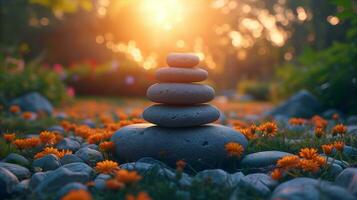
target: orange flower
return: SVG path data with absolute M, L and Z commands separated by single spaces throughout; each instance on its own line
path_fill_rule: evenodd
M 298 167 L 299 165 L 300 158 L 299 157 L 295 155 L 290 155 L 292 156 L 285 156 L 278 160 L 277 162 L 277 166 L 281 168 L 287 169 L 294 168 Z
M 265 136 L 272 137 L 276 135 L 278 128 L 276 124 L 277 123 L 271 122 L 267 122 L 265 123 L 260 125 L 258 128 L 262 133 L 264 137 Z
M 63 135 L 58 133 L 56 133 L 55 136 L 56 136 L 55 141 L 55 143 L 58 143 L 63 140 Z
M 289 120 L 289 124 L 291 125 L 298 126 L 304 125 L 306 122 L 306 120 L 302 118 L 292 118 Z
M 304 149 L 300 149 L 299 156 L 306 159 L 314 159 L 317 155 L 318 157 L 317 150 L 318 149 L 313 148 L 302 148 Z
M 33 148 L 37 147 L 40 143 L 40 140 L 37 138 L 26 138 L 24 139 L 17 139 L 13 141 L 13 144 L 19 149 L 26 149 Z
M 253 124 L 252 126 L 248 128 L 242 128 L 237 130 L 244 135 L 248 140 L 250 140 L 258 138 L 257 134 L 255 134 L 256 128 L 255 124 L 254 126 Z
M 324 135 L 324 128 L 319 127 L 315 127 L 314 134 L 315 132 L 315 136 L 319 138 Z
M 301 167 L 303 171 L 310 172 L 314 172 L 314 173 L 320 170 L 319 165 L 316 161 L 312 160 L 305 159 L 301 159 L 300 162 L 300 167 Z
M 333 120 L 339 120 L 340 117 L 338 113 L 334 113 L 332 117 Z
M 32 112 L 23 112 L 22 115 L 23 118 L 27 120 L 31 119 L 33 115 Z
M 344 150 L 344 145 L 345 145 L 343 141 L 335 141 L 334 144 L 333 143 L 335 149 L 341 152 Z
M 244 151 L 244 150 L 243 146 L 238 143 L 234 142 L 230 142 L 226 144 L 225 145 L 225 149 L 229 156 L 234 156 L 240 158 Z
M 10 105 L 9 111 L 12 113 L 18 113 L 22 110 L 21 109 L 18 105 L 12 105 L 11 107 Z
M 39 138 L 43 144 L 47 144 L 51 145 L 55 144 L 56 140 L 56 136 L 54 132 L 46 131 L 42 131 L 39 136 Z
M 124 187 L 124 184 L 120 182 L 116 179 L 109 179 L 111 180 L 107 180 L 106 183 L 106 187 L 112 190 L 116 190 L 120 189 Z
M 80 125 L 82 126 L 75 126 L 74 129 L 75 134 L 85 139 L 89 137 L 92 133 L 92 129 L 85 125 Z
M 270 177 L 274 180 L 280 180 L 283 176 L 282 170 L 277 168 L 273 170 L 270 175 L 272 176 Z
M 87 140 L 88 143 L 91 144 L 96 144 L 100 143 L 103 139 L 103 137 L 101 133 L 97 133 L 90 135 Z
M 116 172 L 116 177 L 118 181 L 126 184 L 135 183 L 139 181 L 142 177 L 135 171 L 130 171 L 123 169 L 121 169 Z
M 334 126 L 332 131 L 333 135 L 338 135 L 336 134 L 344 135 L 347 131 L 347 127 L 342 124 L 337 124 L 339 125 Z
M 321 156 L 318 156 L 313 159 L 317 164 L 318 162 L 319 167 L 324 166 L 327 164 L 327 159 L 326 158 Z
M 311 118 L 311 122 L 316 126 L 314 127 L 319 127 L 324 129 L 324 127 L 325 129 L 328 123 L 328 121 L 321 117 L 317 115 L 316 115 Z
M 63 158 L 65 155 L 72 154 L 72 151 L 68 150 L 58 150 L 57 148 L 51 147 L 46 147 L 44 150 L 36 154 L 35 154 L 34 158 L 37 159 L 41 158 L 47 155 L 52 154 L 59 158 Z
M 242 121 L 235 119 L 231 119 L 227 122 L 237 129 L 243 128 L 247 128 L 248 126 L 248 124 Z
M 67 121 L 63 121 L 62 120 L 61 125 L 66 131 L 75 130 L 75 127 L 77 127 L 73 124 Z
M 99 146 L 101 150 L 106 151 L 108 152 L 113 150 L 115 146 L 114 142 L 105 141 L 105 142 L 100 143 Z
M 9 143 L 13 141 L 16 137 L 16 134 L 14 133 L 10 133 L 12 134 L 9 133 L 7 134 L 3 134 L 3 137 L 5 141 Z
M 119 167 L 118 168 L 118 163 L 110 160 L 106 160 L 96 163 L 96 167 L 95 168 L 98 173 L 103 173 L 107 174 L 114 173 Z
M 131 194 L 126 196 L 126 200 L 152 200 L 150 196 L 145 192 L 141 192 L 135 197 L 136 196 L 132 195 Z
M 178 160 L 176 163 L 176 169 L 180 171 L 182 171 L 185 167 L 187 163 L 183 160 Z
M 85 190 L 81 189 L 77 190 L 73 190 L 69 192 L 63 197 L 62 196 L 61 200 L 92 200 L 91 194 Z
M 332 154 L 333 148 L 334 150 L 334 145 L 332 144 L 325 144 L 327 145 L 322 145 L 321 147 L 323 151 L 326 155 L 328 155 Z

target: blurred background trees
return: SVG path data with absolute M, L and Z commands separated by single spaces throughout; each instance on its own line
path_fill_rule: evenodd
M 286 0 L 213 0 L 209 1 L 147 0 L 20 0 L 12 1 L 0 0 L 1 10 L 0 46 L 4 64 L 7 57 L 23 58 L 26 64 L 34 59 L 51 69 L 63 68 L 61 75 L 64 81 L 75 88 L 78 94 L 123 95 L 143 95 L 146 87 L 154 81 L 153 75 L 155 68 L 164 66 L 166 53 L 173 51 L 188 51 L 197 53 L 204 61 L 201 66 L 210 71 L 210 83 L 220 91 L 237 91 L 249 94 L 259 100 L 270 100 L 287 96 L 303 88 L 310 90 L 329 106 L 356 113 L 353 103 L 356 99 L 356 4 L 354 0 L 304 0 L 300 1 Z

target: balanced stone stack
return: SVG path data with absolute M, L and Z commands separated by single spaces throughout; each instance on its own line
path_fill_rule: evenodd
M 159 69 L 156 74 L 156 78 L 160 82 L 149 87 L 147 93 L 147 97 L 153 102 L 158 103 L 146 108 L 143 114 L 143 118 L 151 123 L 138 124 L 127 126 L 118 130 L 113 136 L 111 140 L 115 143 L 116 155 L 118 160 L 124 162 L 135 161 L 143 157 L 151 157 L 160 160 L 173 167 L 178 160 L 184 160 L 196 170 L 200 170 L 219 167 L 224 168 L 225 163 L 230 160 L 224 145 L 230 142 L 235 142 L 241 144 L 245 149 L 247 145 L 247 140 L 241 133 L 225 126 L 210 123 L 216 121 L 219 117 L 220 113 L 218 109 L 206 103 L 210 101 L 214 98 L 214 89 L 206 85 L 195 83 L 206 80 L 209 77 L 207 71 L 196 67 L 199 63 L 199 58 L 192 54 L 172 53 L 167 58 L 167 62 L 169 66 Z

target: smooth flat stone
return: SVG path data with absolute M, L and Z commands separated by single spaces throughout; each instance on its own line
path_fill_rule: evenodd
M 120 129 L 113 135 L 111 139 L 115 144 L 115 155 L 119 162 L 133 162 L 144 157 L 150 157 L 159 160 L 172 167 L 176 168 L 176 161 L 183 159 L 196 170 L 223 168 L 225 162 L 233 162 L 225 150 L 225 144 L 232 142 L 236 142 L 242 145 L 245 149 L 248 143 L 245 137 L 237 131 L 225 126 L 212 124 L 188 128 L 165 128 L 156 126 L 152 124 L 142 123 L 144 124 L 138 124 L 126 126 Z
M 167 57 L 167 64 L 171 67 L 177 67 L 190 68 L 195 66 L 199 64 L 200 60 L 199 57 L 193 54 L 183 53 L 170 53 Z
M 219 110 L 213 106 L 206 104 L 197 105 L 193 106 L 186 107 L 178 106 L 171 106 L 160 104 L 156 105 L 153 105 L 145 109 L 143 113 L 143 117 L 144 119 L 161 127 L 187 127 L 198 126 L 216 121 L 219 118 L 220 114 Z
M 213 88 L 209 86 L 200 84 L 190 83 L 159 83 L 152 85 L 148 88 L 147 93 L 147 97 L 152 101 L 158 103 L 162 103 L 174 105 L 191 105 L 205 103 L 210 101 L 214 98 L 215 92 Z
M 161 68 L 156 71 L 156 78 L 158 81 L 165 82 L 172 82 L 183 83 L 198 82 L 206 80 L 208 77 L 208 72 L 205 70 L 198 68 L 187 68 L 167 67 L 163 67 L 165 68 Z

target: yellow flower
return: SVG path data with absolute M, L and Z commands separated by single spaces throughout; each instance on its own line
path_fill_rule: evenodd
M 118 163 L 113 161 L 107 160 L 105 160 L 97 163 L 95 168 L 98 173 L 102 173 L 107 174 L 114 173 L 119 167 L 118 168 Z
M 118 181 L 123 183 L 125 184 L 129 184 L 138 182 L 142 177 L 135 171 L 130 171 L 123 169 L 121 169 L 116 172 L 116 177 Z
M 277 166 L 281 168 L 288 169 L 295 168 L 299 166 L 300 159 L 299 157 L 295 155 L 290 155 L 292 156 L 285 156 L 278 160 L 277 162 Z
M 225 149 L 229 156 L 234 156 L 240 158 L 244 151 L 244 150 L 243 146 L 238 143 L 234 142 L 230 142 L 226 144 L 225 145 Z
M 336 134 L 344 135 L 347 131 L 347 127 L 342 124 L 337 124 L 339 125 L 334 126 L 332 131 L 333 135 L 338 135 Z
M 280 180 L 283 176 L 283 171 L 281 169 L 277 168 L 273 170 L 270 175 L 272 176 L 270 177 L 274 180 Z
M 7 134 L 3 134 L 3 137 L 5 141 L 9 143 L 13 141 L 16 137 L 16 134 L 14 133 L 9 133 Z
M 323 151 L 326 155 L 328 155 L 332 154 L 333 148 L 334 150 L 334 145 L 332 144 L 325 144 L 327 145 L 322 145 L 321 147 Z
M 263 136 L 274 137 L 276 135 L 278 128 L 276 124 L 277 123 L 271 122 L 267 122 L 263 124 L 262 124 L 257 128 L 262 132 Z
M 318 149 L 311 148 L 304 148 L 300 150 L 299 155 L 301 157 L 307 159 L 314 159 L 317 155 L 318 157 L 317 150 Z
M 319 168 L 319 163 L 315 162 L 317 161 L 305 159 L 301 159 L 300 162 L 300 167 L 301 167 L 303 171 L 309 172 L 313 172 L 314 173 L 318 171 L 319 171 L 320 167 Z
M 47 144 L 51 145 L 55 144 L 56 140 L 56 134 L 54 132 L 46 131 L 42 131 L 39 136 L 39 138 L 43 144 Z
M 63 197 L 62 196 L 61 200 L 92 200 L 91 194 L 85 190 L 81 189 L 79 190 L 73 190 L 69 192 Z
M 113 150 L 115 146 L 114 142 L 105 141 L 105 142 L 100 143 L 99 146 L 101 150 L 106 151 L 108 152 Z

